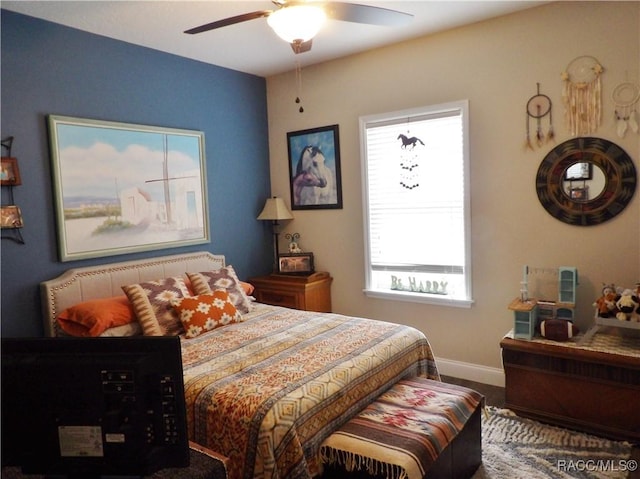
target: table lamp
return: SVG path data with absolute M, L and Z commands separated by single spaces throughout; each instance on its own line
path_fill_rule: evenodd
M 282 199 L 274 196 L 273 198 L 268 198 L 266 201 L 263 209 L 257 218 L 259 220 L 271 220 L 272 222 L 274 247 L 273 252 L 273 272 L 278 272 L 278 254 L 279 250 L 278 243 L 278 233 L 279 220 L 288 220 L 293 219 L 293 215 L 289 210 Z

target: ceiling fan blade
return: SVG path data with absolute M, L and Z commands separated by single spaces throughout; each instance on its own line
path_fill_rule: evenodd
M 413 18 L 412 14 L 384 8 L 357 4 L 338 2 L 327 2 L 325 7 L 326 17 L 336 20 L 358 23 L 386 26 L 397 26 L 406 24 Z
M 231 17 L 206 24 L 186 30 L 184 33 L 191 34 L 196 34 L 231 25 L 255 19 L 269 16 L 274 11 L 270 10 L 261 10 Z
M 311 50 L 312 44 L 312 40 L 309 40 L 305 42 L 294 42 L 290 44 L 292 49 L 296 55 L 297 54 L 298 54 L 306 52 Z

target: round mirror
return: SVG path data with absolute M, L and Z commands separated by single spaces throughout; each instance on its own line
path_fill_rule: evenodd
M 588 162 L 578 162 L 571 165 L 566 169 L 564 175 L 563 192 L 571 199 L 577 202 L 587 202 L 598 198 L 601 193 L 605 190 L 606 184 L 606 178 L 604 172 L 599 165 L 586 161 Z
M 604 139 L 587 137 L 568 140 L 552 149 L 545 157 L 540 165 L 536 178 L 536 188 L 539 200 L 543 206 L 552 216 L 568 224 L 585 226 L 599 224 L 609 220 L 621 212 L 632 199 L 636 186 L 636 170 L 632 160 L 622 148 Z

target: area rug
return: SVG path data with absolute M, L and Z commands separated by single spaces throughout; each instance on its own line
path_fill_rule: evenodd
M 630 459 L 631 445 L 625 442 L 618 442 L 561 428 L 549 426 L 532 420 L 518 417 L 511 410 L 488 407 L 483 417 L 482 432 L 482 453 L 483 463 L 472 479 L 563 479 L 568 478 L 601 479 L 623 479 L 638 465 Z

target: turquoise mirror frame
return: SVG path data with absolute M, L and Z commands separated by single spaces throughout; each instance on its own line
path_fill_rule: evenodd
M 554 148 L 546 155 L 539 167 L 536 178 L 536 189 L 539 200 L 548 213 L 557 219 L 570 225 L 589 226 L 604 223 L 622 212 L 632 199 L 637 184 L 636 169 L 630 156 L 619 146 L 605 139 L 590 137 L 583 137 L 565 141 Z M 565 191 L 565 173 L 568 168 L 577 163 L 590 163 L 600 168 L 605 175 L 605 186 L 594 199 L 576 200 Z

